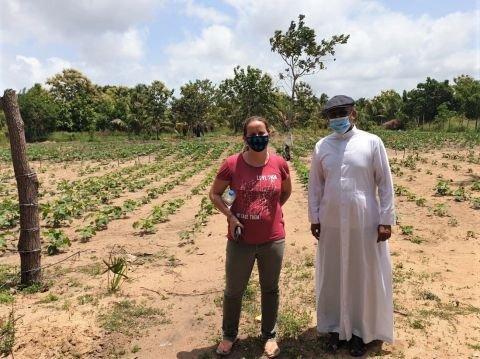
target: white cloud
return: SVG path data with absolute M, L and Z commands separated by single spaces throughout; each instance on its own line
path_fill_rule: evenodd
M 165 71 L 166 80 L 175 86 L 179 86 L 184 83 L 190 80 L 209 78 L 214 81 L 219 81 L 225 78 L 226 74 L 231 72 L 233 68 L 240 61 L 246 61 L 247 59 L 241 49 L 241 44 L 236 43 L 232 30 L 226 26 L 220 25 L 213 25 L 204 28 L 200 35 L 189 39 L 181 43 L 169 46 L 166 50 L 169 59 L 167 65 L 167 71 Z
M 135 28 L 131 28 L 122 33 L 108 31 L 103 33 L 98 36 L 91 42 L 82 42 L 79 48 L 83 57 L 93 64 L 97 63 L 106 63 L 128 61 L 132 60 L 137 61 L 143 58 L 145 50 L 144 40 L 146 33 Z
M 227 15 L 219 11 L 212 7 L 205 6 L 193 0 L 186 0 L 182 2 L 185 6 L 184 11 L 186 15 L 198 18 L 207 23 L 222 24 L 231 22 L 231 18 Z
M 44 83 L 48 77 L 49 77 L 65 68 L 71 67 L 73 65 L 69 61 L 59 58 L 52 57 L 43 62 L 35 57 L 32 57 L 17 55 L 13 61 L 11 61 L 5 73 L 3 81 L 7 83 L 11 82 L 12 83 L 16 82 L 26 85 L 17 87 L 17 89 L 24 87 L 33 85 L 35 83 Z
M 155 8 L 163 5 L 163 1 L 149 0 L 138 0 L 134 2 L 126 0 L 100 0 L 96 1 L 86 0 L 69 1 L 57 0 L 2 0 L 2 20 L 0 24 L 0 29 L 5 36 L 4 40 L 19 41 L 25 38 L 33 38 L 37 41 L 49 43 L 61 40 L 69 40 L 94 36 L 107 32 L 113 32 L 122 33 L 129 30 L 135 24 L 152 20 Z
M 59 67 L 52 63 L 52 58 L 71 57 L 70 61 L 65 60 L 64 63 L 86 70 L 87 75 L 97 75 L 96 80 L 104 78 L 108 82 L 115 82 L 115 77 L 121 78 L 126 74 L 137 68 L 144 58 L 146 50 L 145 46 L 148 34 L 147 23 L 152 20 L 156 9 L 163 5 L 163 1 L 147 0 L 137 0 L 133 3 L 127 0 L 101 0 L 97 1 L 85 0 L 73 1 L 51 0 L 3 0 L 0 27 L 0 45 L 2 49 L 0 57 L 3 68 L 10 68 L 9 73 L 2 72 L 0 79 L 0 88 L 11 87 L 18 88 L 30 85 L 39 78 L 43 78 Z M 33 44 L 40 49 L 46 49 L 44 53 L 31 53 L 30 48 L 24 44 Z M 24 73 L 31 73 L 30 82 Z
M 275 29 L 287 30 L 291 20 L 301 13 L 306 15 L 306 24 L 314 28 L 319 38 L 326 38 L 339 33 L 350 33 L 348 44 L 338 46 L 335 63 L 332 58 L 326 59 L 327 69 L 305 79 L 318 92 L 326 92 L 331 95 L 338 93 L 347 93 L 356 97 L 376 95 L 381 89 L 393 88 L 398 90 L 409 89 L 429 76 L 443 80 L 464 73 L 479 77 L 480 65 L 475 59 L 480 49 L 471 48 L 475 38 L 480 36 L 475 26 L 475 12 L 465 13 L 454 13 L 438 18 L 425 16 L 417 18 L 393 11 L 374 1 L 350 0 L 332 1 L 297 0 L 294 4 L 286 0 L 267 0 L 261 1 L 227 0 L 235 8 L 238 16 L 230 30 L 228 45 L 202 34 L 175 46 L 182 51 L 170 52 L 169 62 L 177 65 L 177 72 L 183 74 L 186 70 L 191 78 L 199 77 L 222 78 L 231 75 L 231 67 L 227 64 L 254 65 L 276 76 L 284 66 L 279 56 L 270 52 L 269 40 Z M 210 44 L 216 41 L 223 49 L 219 54 L 218 48 Z M 192 59 L 195 66 L 189 67 L 185 58 Z M 223 67 L 224 73 L 219 73 Z

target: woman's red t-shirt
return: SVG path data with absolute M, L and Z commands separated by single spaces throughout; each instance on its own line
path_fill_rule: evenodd
M 260 244 L 285 238 L 284 222 L 280 199 L 282 181 L 288 178 L 289 170 L 287 162 L 280 156 L 271 154 L 266 164 L 260 167 L 255 167 L 246 163 L 241 154 L 237 154 L 229 157 L 225 160 L 217 174 L 217 179 L 230 182 L 230 188 L 236 192 L 236 198 L 231 208 L 231 212 L 235 215 L 244 226 L 242 241 L 249 244 Z M 230 232 L 227 236 L 231 241 Z

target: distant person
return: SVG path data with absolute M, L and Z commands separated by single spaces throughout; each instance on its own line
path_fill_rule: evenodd
M 356 128 L 354 123 L 357 116 L 353 100 L 346 96 L 335 96 L 326 103 L 324 110 L 333 133 L 318 141 L 313 152 L 308 187 L 309 218 L 313 235 L 318 241 L 316 263 L 317 331 L 330 333 L 328 349 L 334 353 L 344 341 L 349 341 L 349 351 L 351 356 L 363 356 L 367 350 L 365 344 L 374 340 L 393 342 L 393 311 L 391 262 L 387 240 L 391 235 L 391 225 L 395 224 L 393 186 L 387 154 L 382 140 L 377 136 Z
M 210 197 L 215 206 L 228 218 L 228 239 L 226 249 L 226 283 L 223 306 L 223 339 L 216 350 L 219 355 L 228 355 L 237 339 L 242 299 L 252 271 L 255 260 L 257 261 L 261 290 L 262 316 L 261 333 L 265 341 L 265 354 L 269 359 L 278 356 L 280 352 L 276 339 L 276 324 L 279 302 L 279 277 L 283 258 L 285 233 L 282 207 L 291 194 L 291 182 L 288 165 L 283 158 L 268 151 L 269 135 L 269 125 L 266 118 L 256 116 L 246 119 L 243 130 L 243 139 L 248 147 L 246 151 L 228 157 L 219 170 L 210 191 Z M 222 199 L 222 195 L 228 186 L 237 194 L 230 209 Z M 239 237 L 236 229 L 242 230 Z
M 204 135 L 204 131 L 201 123 L 197 122 L 194 128 L 194 130 L 196 137 L 200 137 Z

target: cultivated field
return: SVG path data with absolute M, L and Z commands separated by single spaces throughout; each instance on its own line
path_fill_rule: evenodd
M 212 358 L 220 335 L 224 270 L 226 219 L 214 210 L 206 193 L 223 158 L 242 149 L 240 137 L 207 137 L 201 140 L 168 139 L 143 143 L 127 141 L 47 143 L 29 146 L 29 158 L 39 177 L 43 246 L 44 285 L 18 288 L 19 255 L 15 252 L 18 220 L 17 199 L 13 173 L 6 146 L 0 149 L 0 315 L 4 329 L 13 308 L 15 339 L 13 350 L 16 358 Z M 478 137 L 427 133 L 381 133 L 389 152 L 395 185 L 398 222 L 390 243 L 394 274 L 395 326 L 397 342 L 393 345 L 371 344 L 367 355 L 390 358 L 466 358 L 480 356 L 480 150 Z M 315 241 L 308 231 L 306 188 L 310 153 L 319 137 L 305 133 L 295 135 L 294 160 L 290 165 L 295 190 L 284 209 L 287 234 L 286 254 L 281 279 L 281 304 L 279 322 L 283 358 L 317 358 L 325 356 L 323 338 L 317 338 L 315 329 L 314 270 Z M 258 338 L 259 326 L 255 319 L 260 314 L 258 276 L 255 272 L 245 295 L 241 328 L 241 341 L 231 358 L 256 358 L 262 356 L 262 345 Z M 281 136 L 274 139 L 272 150 L 281 146 Z

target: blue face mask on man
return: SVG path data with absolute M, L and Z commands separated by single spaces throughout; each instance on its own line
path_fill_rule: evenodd
M 351 125 L 350 121 L 349 116 L 343 116 L 345 117 L 341 117 L 330 119 L 329 122 L 329 127 L 339 134 L 343 134 L 347 132 Z
M 260 152 L 264 150 L 268 144 L 269 140 L 269 136 L 267 135 L 258 135 L 256 136 L 250 136 L 246 137 L 246 141 L 249 147 L 250 148 L 256 152 Z

